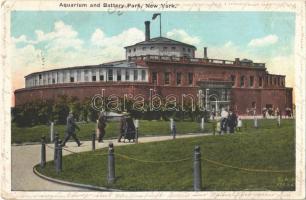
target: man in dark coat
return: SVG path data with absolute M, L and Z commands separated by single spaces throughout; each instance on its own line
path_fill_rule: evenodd
M 235 113 L 231 111 L 230 112 L 228 118 L 228 125 L 230 133 L 234 133 L 235 128 L 237 125 L 237 117 Z
M 106 119 L 106 118 L 103 114 L 102 112 L 101 112 L 98 119 L 98 132 L 99 130 L 98 142 L 103 142 L 103 138 L 105 135 Z
M 118 142 L 121 142 L 122 137 L 124 136 L 127 130 L 127 122 L 125 117 L 123 115 L 120 120 L 120 128 L 119 133 Z
M 75 140 L 79 147 L 80 145 L 81 147 L 82 142 L 81 144 L 77 137 L 75 133 L 75 129 L 81 130 L 80 129 L 75 122 L 72 111 L 70 111 L 68 116 L 67 118 L 66 135 L 64 140 L 62 144 L 64 147 L 66 143 L 70 138 L 71 137 Z

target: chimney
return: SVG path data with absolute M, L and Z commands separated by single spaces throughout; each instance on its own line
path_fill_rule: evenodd
M 239 64 L 240 63 L 240 59 L 239 58 L 235 58 L 235 64 Z
M 209 58 L 207 56 L 207 47 L 204 47 L 204 59 L 205 59 Z
M 150 39 L 150 21 L 145 21 L 145 41 L 151 40 Z

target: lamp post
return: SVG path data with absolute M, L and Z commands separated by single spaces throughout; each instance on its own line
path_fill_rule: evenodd
M 208 94 L 209 90 L 207 87 L 205 97 L 206 97 L 205 102 L 205 110 L 207 110 L 208 104 Z

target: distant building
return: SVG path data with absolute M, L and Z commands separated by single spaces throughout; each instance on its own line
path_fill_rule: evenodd
M 287 108 L 292 108 L 292 88 L 285 87 L 285 76 L 272 74 L 268 73 L 264 63 L 254 63 L 252 60 L 236 58 L 234 61 L 208 58 L 207 47 L 203 49 L 203 58 L 195 58 L 196 47 L 188 44 L 162 37 L 150 38 L 150 21 L 145 23 L 146 28 L 145 41 L 137 43 L 133 45 L 125 47 L 126 53 L 126 59 L 97 65 L 71 67 L 32 73 L 25 77 L 25 88 L 19 89 L 15 91 L 15 104 L 20 105 L 35 99 L 56 99 L 60 95 L 76 96 L 81 100 L 101 92 L 101 89 L 105 89 L 105 96 L 113 94 L 121 96 L 127 93 L 135 95 L 140 93 L 149 99 L 150 89 L 162 96 L 173 94 L 179 98 L 183 94 L 191 94 L 196 97 L 201 89 L 204 96 L 203 100 L 209 109 L 219 110 L 223 107 L 230 107 L 240 114 L 244 114 L 248 111 L 252 110 L 259 114 L 263 108 L 278 108 L 283 111 Z

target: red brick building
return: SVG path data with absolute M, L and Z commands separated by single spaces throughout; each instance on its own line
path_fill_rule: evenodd
M 26 76 L 26 87 L 15 91 L 15 104 L 20 105 L 35 99 L 56 99 L 60 95 L 76 96 L 81 100 L 87 97 L 91 97 L 97 94 L 101 94 L 101 90 L 104 89 L 104 97 L 113 94 L 123 97 L 124 94 L 143 95 L 146 99 L 150 99 L 150 92 L 165 97 L 170 94 L 177 97 L 179 103 L 183 94 L 189 94 L 197 98 L 202 98 L 205 108 L 219 110 L 223 107 L 231 107 L 240 114 L 244 114 L 249 110 L 253 110 L 260 114 L 263 108 L 278 108 L 283 111 L 287 108 L 292 108 L 292 88 L 285 87 L 285 76 L 269 74 L 264 63 L 255 63 L 250 60 L 237 58 L 233 61 L 216 59 L 212 59 L 207 56 L 207 48 L 204 48 L 204 53 L 203 58 L 194 58 L 196 47 L 177 41 L 162 37 L 150 38 L 150 24 L 146 21 L 146 37 L 145 41 L 126 47 L 126 60 L 118 61 L 97 65 L 72 67 L 32 73 Z M 196 96 L 202 91 L 203 96 Z

